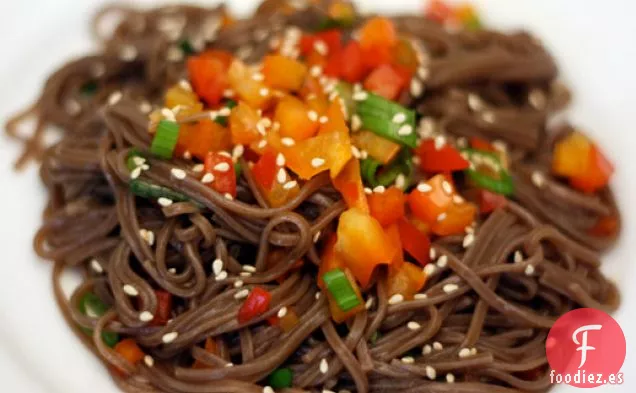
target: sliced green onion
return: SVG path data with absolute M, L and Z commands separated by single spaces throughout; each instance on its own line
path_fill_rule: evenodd
M 240 162 L 238 161 L 234 163 L 234 168 L 237 180 L 238 179 L 239 179 L 242 173 L 242 167 Z
M 227 127 L 228 123 L 228 116 L 217 116 L 214 121 L 224 127 Z M 225 102 L 224 106 L 230 109 L 231 109 L 238 105 L 239 104 L 235 101 L 230 99 Z
M 237 106 L 238 105 L 237 101 L 230 99 L 228 99 L 224 105 L 224 106 L 229 108 L 231 109 Z
M 91 96 L 95 94 L 98 88 L 98 83 L 94 81 L 90 81 L 86 83 L 80 88 L 80 93 L 83 95 L 87 96 Z
M 177 143 L 179 132 L 179 126 L 176 122 L 165 120 L 161 120 L 158 125 L 154 138 L 150 147 L 151 153 L 165 159 L 169 159 L 173 157 L 173 152 Z
M 328 17 L 330 18 L 326 18 L 320 22 L 315 31 L 321 31 L 333 29 L 343 29 L 351 27 L 354 23 L 354 19 L 337 19 Z
M 351 283 L 344 272 L 338 268 L 328 272 L 323 275 L 323 279 L 329 291 L 335 300 L 340 309 L 345 312 L 350 310 L 361 304 L 359 299 Z
M 514 184 L 512 178 L 506 169 L 502 166 L 500 158 L 496 154 L 489 152 L 473 149 L 463 149 L 462 153 L 471 163 L 471 167 L 465 171 L 469 180 L 476 186 L 503 195 L 510 195 L 514 193 Z
M 386 187 L 394 184 L 398 176 L 402 175 L 406 178 L 403 189 L 407 189 L 410 185 L 412 181 L 413 171 L 413 167 L 411 153 L 409 149 L 403 149 L 400 153 L 389 165 L 382 167 L 380 162 L 372 158 L 368 158 L 361 161 L 361 175 L 366 184 L 370 185 L 371 187 L 384 186 Z
M 81 313 L 92 318 L 97 318 L 103 316 L 108 311 L 108 307 L 98 296 L 91 292 L 87 292 L 81 299 L 78 307 Z M 103 331 L 102 334 L 102 339 L 106 345 L 112 348 L 116 345 L 119 340 L 119 336 L 117 332 Z M 82 327 L 82 330 L 88 335 L 92 336 L 93 330 L 89 328 Z
M 186 56 L 187 55 L 191 55 L 195 53 L 196 52 L 190 42 L 186 38 L 179 43 L 179 46 Z
M 144 158 L 140 150 L 136 148 L 132 148 L 129 152 L 127 156 L 126 164 L 129 171 L 132 171 L 139 166 L 136 162 L 136 158 Z
M 361 119 L 363 128 L 385 138 L 412 148 L 416 148 L 417 140 L 415 126 L 415 112 L 373 93 L 367 93 L 367 98 L 357 102 L 357 112 Z M 396 114 L 398 117 L 404 117 L 403 121 L 396 121 Z
M 288 388 L 292 386 L 293 376 L 293 371 L 289 368 L 280 368 L 271 373 L 268 378 L 268 385 L 275 389 L 279 389 Z
M 204 206 L 196 201 L 191 200 L 190 198 L 183 194 L 166 187 L 164 187 L 139 179 L 130 180 L 129 187 L 132 193 L 143 198 L 154 200 L 161 198 L 166 198 L 171 200 L 174 202 L 191 202 L 200 208 Z
M 347 111 L 347 116 L 349 117 L 355 113 L 356 109 L 356 103 L 353 99 L 353 86 L 349 83 L 341 81 L 336 84 L 335 89 L 339 97 L 343 100 L 345 107 Z

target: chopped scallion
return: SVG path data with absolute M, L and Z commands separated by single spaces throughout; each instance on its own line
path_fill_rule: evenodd
M 85 96 L 91 96 L 95 94 L 98 88 L 98 83 L 94 81 L 90 81 L 86 83 L 80 88 L 80 93 Z
M 179 126 L 176 122 L 165 120 L 161 120 L 158 125 L 155 135 L 150 148 L 151 153 L 162 158 L 168 159 L 172 158 L 179 134 Z
M 397 157 L 388 165 L 383 167 L 380 162 L 372 158 L 368 158 L 361 161 L 361 171 L 362 177 L 366 184 L 372 187 L 383 186 L 387 187 L 393 184 L 400 175 L 403 175 L 405 179 L 403 189 L 407 189 L 410 185 L 413 173 L 413 167 L 411 154 L 408 149 L 403 149 Z
M 407 109 L 400 105 L 375 94 L 368 93 L 366 99 L 357 102 L 357 106 L 356 110 L 361 119 L 363 128 L 385 138 L 412 148 L 416 148 L 417 140 L 415 129 L 415 115 L 414 111 Z M 405 118 L 403 122 L 395 122 L 394 117 L 398 114 L 403 114 Z
M 293 376 L 293 371 L 289 368 L 280 368 L 271 373 L 268 378 L 268 385 L 275 389 L 281 389 L 288 388 L 292 386 Z
M 190 42 L 186 38 L 179 43 L 179 46 L 186 56 L 194 54 L 196 52 Z
M 469 181 L 478 187 L 503 195 L 510 195 L 514 193 L 514 184 L 512 178 L 508 172 L 503 166 L 499 157 L 494 153 L 473 149 L 465 149 L 461 152 L 467 156 L 472 165 L 466 171 Z
M 354 114 L 356 110 L 356 103 L 353 99 L 353 86 L 346 82 L 341 81 L 336 84 L 335 89 L 339 96 L 343 101 L 345 105 L 347 111 L 347 115 L 350 116 Z
M 91 292 L 87 292 L 80 300 L 78 308 L 81 313 L 92 318 L 97 318 L 103 316 L 108 311 L 108 307 L 98 296 Z M 102 334 L 102 339 L 106 345 L 112 348 L 116 345 L 119 340 L 119 336 L 117 332 L 103 331 Z M 93 330 L 88 328 L 81 328 L 88 335 L 93 335 Z
M 343 270 L 336 268 L 324 274 L 323 279 L 329 291 L 335 300 L 339 308 L 343 311 L 348 311 L 356 307 L 361 304 L 359 299 L 352 285 Z
M 132 193 L 143 198 L 154 200 L 161 198 L 166 198 L 176 202 L 184 202 L 188 201 L 193 203 L 199 207 L 203 207 L 199 202 L 193 201 L 185 195 L 169 188 L 160 186 L 140 179 L 135 179 L 129 182 L 129 187 Z

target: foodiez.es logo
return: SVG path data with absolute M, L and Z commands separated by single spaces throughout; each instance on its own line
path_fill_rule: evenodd
M 558 319 L 550 331 L 546 343 L 546 355 L 551 368 L 550 377 L 552 383 L 565 383 L 572 386 L 586 388 L 595 387 L 607 384 L 623 384 L 623 375 L 620 371 L 626 356 L 626 346 L 624 333 L 616 321 L 609 315 L 599 310 L 590 308 L 584 308 L 568 312 Z

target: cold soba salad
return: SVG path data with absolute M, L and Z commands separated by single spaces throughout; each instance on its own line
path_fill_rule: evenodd
M 550 389 L 545 343 L 548 330 L 561 314 L 581 306 L 613 311 L 619 304 L 618 290 L 600 271 L 600 252 L 609 247 L 618 235 L 621 220 L 608 184 L 614 170 L 607 156 L 581 129 L 549 121 L 569 103 L 569 93 L 559 81 L 555 63 L 538 40 L 526 32 L 502 33 L 484 27 L 472 6 L 431 1 L 420 15 L 388 16 L 359 14 L 352 3 L 340 0 L 304 1 L 266 0 L 249 19 L 234 19 L 225 7 L 203 8 L 180 5 L 142 10 L 113 5 L 100 11 L 93 22 L 100 45 L 97 53 L 71 61 L 50 76 L 37 103 L 8 122 L 8 133 L 18 139 L 17 129 L 29 116 L 38 119 L 17 166 L 37 157 L 49 197 L 44 222 L 34 241 L 36 253 L 54 262 L 55 296 L 70 326 L 105 365 L 123 392 L 251 393 L 294 392 L 541 392 Z M 66 270 L 80 270 L 84 280 L 68 299 L 59 281 Z M 48 148 L 43 142 L 49 125 L 62 131 L 62 140 Z M 118 26 L 105 36 L 102 21 L 117 15 Z

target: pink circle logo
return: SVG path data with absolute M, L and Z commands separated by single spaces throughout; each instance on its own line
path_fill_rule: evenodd
M 589 308 L 583 308 L 568 312 L 558 319 L 551 329 L 546 341 L 546 352 L 551 371 L 551 383 L 565 383 L 572 386 L 582 388 L 590 388 L 608 384 L 622 384 L 623 376 L 620 370 L 626 357 L 626 345 L 624 333 L 618 323 L 611 316 L 600 310 Z

